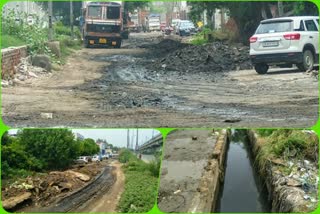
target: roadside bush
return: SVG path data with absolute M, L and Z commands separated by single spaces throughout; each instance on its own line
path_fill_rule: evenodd
M 2 34 L 1 37 L 1 48 L 3 48 L 1 49 L 15 46 L 19 46 L 26 45 L 26 42 L 22 40 L 16 36 L 4 34 Z
M 265 137 L 269 136 L 276 130 L 274 129 L 257 129 L 256 131 L 260 136 Z
M 266 167 L 267 161 L 273 158 L 279 158 L 285 160 L 294 158 L 303 159 L 308 159 L 316 163 L 318 162 L 318 138 L 314 133 L 312 135 L 301 130 L 271 130 L 265 131 L 261 130 L 259 135 L 265 137 L 260 141 L 264 141 L 263 142 L 257 156 L 257 159 L 259 166 L 262 170 Z
M 119 211 L 123 213 L 131 213 L 146 212 L 152 209 L 155 203 L 157 194 L 157 190 L 158 178 L 148 174 L 144 174 L 138 171 L 126 171 L 125 174 L 126 179 L 125 180 L 125 190 L 122 195 L 120 200 L 118 206 Z
M 120 201 L 118 205 L 118 209 L 122 212 L 146 212 L 152 209 L 156 200 L 158 180 L 160 168 L 160 158 L 161 154 L 160 152 L 155 154 L 156 159 L 148 163 L 145 162 L 136 157 L 136 155 L 129 150 L 125 149 L 120 152 L 119 159 L 123 164 L 124 162 L 123 169 L 126 177 L 125 182 L 125 190 L 121 197 Z
M 57 22 L 54 26 L 54 31 L 57 37 L 59 37 L 60 35 L 69 36 L 70 38 L 71 34 L 71 30 L 69 26 L 64 26 L 62 22 Z M 76 39 L 80 39 L 81 38 L 81 34 L 79 28 L 78 29 L 75 25 L 73 31 L 74 32 L 74 36 Z
M 40 160 L 43 165 L 43 168 L 47 170 L 50 169 L 63 169 L 67 167 L 72 163 L 74 159 L 78 157 L 79 153 L 79 146 L 74 139 L 74 135 L 70 130 L 64 129 L 23 129 L 18 135 L 21 144 L 28 153 Z
M 122 163 L 126 163 L 130 161 L 131 160 L 137 160 L 136 156 L 129 150 L 127 149 L 122 149 L 119 154 L 119 161 Z
M 13 10 L 11 10 L 6 17 L 3 17 L 2 22 L 2 34 L 13 36 L 17 38 L 21 41 L 28 45 L 29 51 L 33 54 L 37 53 L 42 54 L 46 51 L 45 47 L 46 47 L 45 43 L 47 40 L 47 30 L 48 29 L 44 28 L 43 21 L 40 20 L 38 16 L 33 16 L 34 24 L 28 24 L 27 21 L 28 13 L 17 13 Z
M 198 33 L 192 38 L 191 43 L 195 45 L 202 45 L 210 42 L 217 41 L 227 41 L 230 43 L 232 43 L 236 41 L 236 37 L 235 33 L 227 30 L 212 30 L 209 28 L 205 28 L 200 32 Z

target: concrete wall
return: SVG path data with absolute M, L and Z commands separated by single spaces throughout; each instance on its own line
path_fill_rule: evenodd
M 20 46 L 22 47 L 17 47 L 2 49 L 1 52 L 1 73 L 2 79 L 7 79 L 11 77 L 15 74 L 15 66 L 17 66 L 20 62 L 21 58 L 27 57 L 27 46 Z
M 203 174 L 201 180 L 199 187 L 199 197 L 195 199 L 197 203 L 194 203 L 191 210 L 188 211 L 194 213 L 201 212 L 205 212 L 209 213 L 215 210 L 219 195 L 220 185 L 222 181 L 223 183 L 224 177 L 225 159 L 228 146 L 229 138 L 230 133 L 226 130 L 221 130 L 218 139 L 211 157 L 213 159 L 209 159 L 207 165 Z

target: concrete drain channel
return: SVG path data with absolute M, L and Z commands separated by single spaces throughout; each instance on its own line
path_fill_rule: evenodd
M 253 165 L 253 158 L 250 150 L 246 131 L 221 130 L 217 131 L 213 130 L 186 130 L 174 132 L 168 135 L 164 149 L 164 156 L 162 164 L 159 193 L 158 198 L 158 206 L 161 211 L 168 212 L 190 212 L 194 213 L 205 212 L 270 212 L 270 204 L 268 201 L 268 195 Z
M 257 173 L 254 164 L 254 158 L 252 155 L 249 142 L 245 131 L 241 130 L 236 131 L 232 130 L 226 156 L 224 180 L 221 185 L 220 192 L 216 208 L 213 212 L 270 212 L 270 204 L 268 201 L 268 196 L 265 194 L 267 189 L 263 187 L 263 182 Z

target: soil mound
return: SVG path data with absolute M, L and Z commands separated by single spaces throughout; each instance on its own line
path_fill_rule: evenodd
M 252 68 L 249 57 L 249 47 L 240 44 L 230 45 L 220 42 L 216 42 L 199 46 L 183 44 L 176 41 L 165 41 L 160 42 L 157 47 L 164 52 L 168 53 L 165 57 L 158 60 L 153 64 L 151 66 L 154 68 L 171 71 L 188 72 L 224 72 L 232 70 L 239 70 L 248 69 Z
M 141 45 L 140 48 L 145 48 L 150 50 L 149 53 L 155 57 L 164 56 L 169 53 L 171 53 L 178 50 L 182 48 L 188 47 L 191 45 L 184 43 L 182 43 L 178 40 L 176 40 L 168 38 L 169 39 L 164 39 L 158 43 L 156 44 Z

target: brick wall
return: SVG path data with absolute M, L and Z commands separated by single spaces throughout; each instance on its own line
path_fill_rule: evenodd
M 15 74 L 15 70 L 14 67 L 20 63 L 20 59 L 26 57 L 27 57 L 27 46 L 21 46 L 19 47 L 14 47 L 3 49 L 1 51 L 1 75 L 2 79 L 7 79 Z

